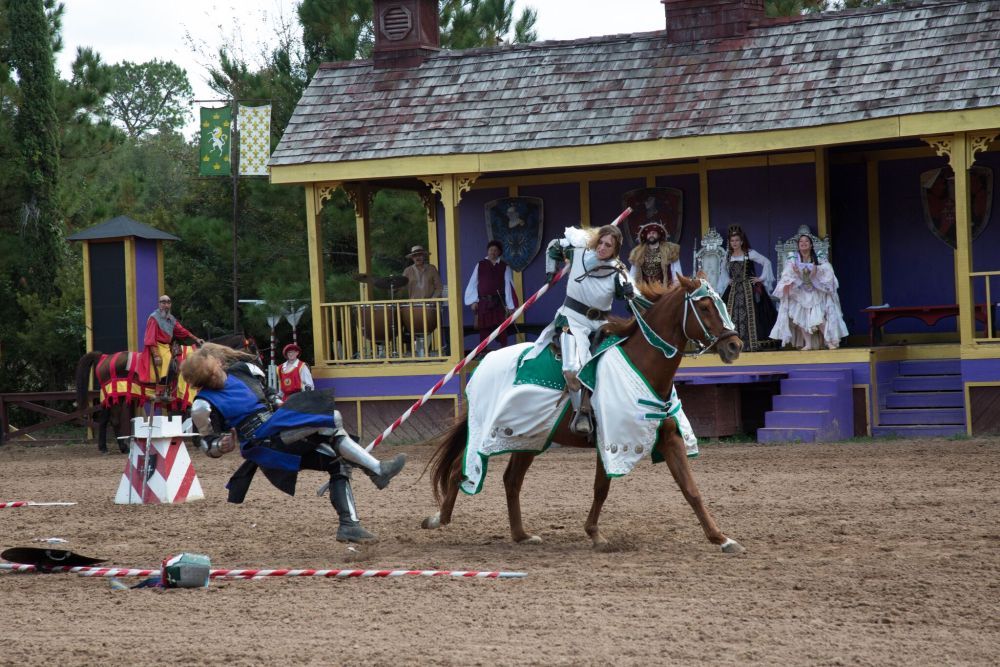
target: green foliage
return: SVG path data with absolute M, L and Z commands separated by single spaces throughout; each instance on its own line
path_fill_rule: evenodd
M 185 71 L 172 62 L 163 62 L 155 59 L 149 62 L 138 64 L 125 61 L 110 68 L 110 89 L 107 97 L 106 113 L 123 128 L 130 138 L 136 138 L 152 130 L 178 130 L 187 122 L 188 111 L 184 100 L 192 98 L 193 93 Z
M 765 0 L 765 7 L 766 15 L 771 17 L 786 16 L 795 16 L 803 14 L 833 11 L 844 9 L 869 8 L 900 2 L 902 0 Z

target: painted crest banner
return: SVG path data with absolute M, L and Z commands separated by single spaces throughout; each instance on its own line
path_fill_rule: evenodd
M 642 226 L 651 222 L 658 222 L 664 226 L 669 234 L 669 240 L 675 243 L 680 243 L 682 231 L 683 215 L 683 193 L 680 189 L 668 187 L 654 187 L 632 190 L 625 193 L 623 200 L 624 206 L 631 207 L 633 211 L 627 220 L 630 239 L 635 242 Z
M 925 221 L 931 232 L 938 238 L 953 248 L 957 248 L 954 170 L 949 166 L 923 172 L 920 176 L 921 196 Z M 985 229 L 990 222 L 993 196 L 993 172 L 991 168 L 982 166 L 973 166 L 969 171 L 970 201 L 972 224 L 971 239 L 975 240 Z
M 535 197 L 506 197 L 487 202 L 485 206 L 485 215 L 488 240 L 498 240 L 503 246 L 503 258 L 513 271 L 521 272 L 529 265 L 541 248 L 543 228 L 543 199 Z
M 200 108 L 199 174 L 203 176 L 231 176 L 231 146 L 232 112 L 230 107 Z

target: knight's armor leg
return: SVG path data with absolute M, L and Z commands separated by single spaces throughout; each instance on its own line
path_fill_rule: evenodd
M 571 431 L 579 435 L 589 436 L 593 431 L 590 414 L 590 407 L 589 394 L 579 381 L 578 374 L 581 369 L 580 365 L 576 339 L 570 331 L 564 330 L 560 336 L 560 346 L 563 374 L 566 380 L 571 402 L 574 408 L 574 416 L 570 425 Z
M 330 501 L 338 515 L 339 523 L 336 537 L 337 541 L 346 542 L 364 542 L 376 539 L 375 535 L 366 530 L 359 521 L 350 482 L 350 466 L 342 461 L 336 461 L 331 464 L 330 471 Z
M 335 451 L 347 461 L 357 464 L 379 489 L 384 489 L 390 482 L 404 467 L 406 460 L 406 454 L 400 454 L 388 460 L 380 461 L 374 457 L 351 438 L 341 427 L 334 436 L 333 441 Z

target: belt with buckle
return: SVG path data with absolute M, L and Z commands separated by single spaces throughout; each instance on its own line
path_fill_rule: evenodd
M 591 320 L 600 320 L 607 319 L 610 311 L 601 310 L 587 305 L 568 296 L 564 300 L 564 306 L 586 317 Z
M 238 436 L 241 442 L 251 439 L 254 432 L 272 416 L 271 412 L 267 410 L 262 410 L 243 419 L 236 427 Z

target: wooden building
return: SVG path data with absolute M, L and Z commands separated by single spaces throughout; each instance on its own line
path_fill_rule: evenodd
M 664 0 L 666 21 L 649 32 L 452 52 L 439 50 L 436 0 L 375 0 L 375 48 L 372 60 L 323 64 L 307 88 L 270 163 L 272 182 L 305 186 L 317 383 L 335 388 L 340 401 L 354 401 L 368 434 L 434 384 L 477 339 L 462 340 L 472 312 L 461 303 L 465 284 L 486 246 L 485 204 L 506 197 L 536 197 L 544 202 L 543 238 L 558 237 L 566 225 L 605 225 L 622 210 L 625 193 L 647 187 L 672 188 L 682 194 L 679 237 L 685 271 L 690 272 L 697 239 L 739 223 L 758 250 L 776 262 L 776 245 L 804 224 L 819 237 L 828 237 L 849 336 L 840 350 L 745 353 L 734 368 L 706 358 L 684 360 L 681 371 L 698 401 L 743 397 L 744 415 L 767 412 L 760 440 L 819 439 L 874 433 L 930 434 L 977 433 L 1000 427 L 1000 350 L 995 307 L 1000 291 L 1000 229 L 996 189 L 982 177 L 1000 166 L 1000 3 L 985 0 L 922 0 L 876 8 L 781 19 L 765 19 L 762 0 Z M 362 285 L 357 302 L 330 304 L 324 292 L 324 245 L 320 222 L 323 205 L 337 187 L 346 190 L 355 207 L 362 274 L 371 264 L 369 204 L 379 188 L 403 188 L 418 191 L 426 205 L 429 247 L 448 288 L 446 299 L 377 303 Z M 953 169 L 954 249 L 932 232 L 921 196 L 921 175 L 947 167 Z M 898 318 L 887 325 L 880 345 L 871 343 L 869 306 L 888 303 Z M 528 327 L 548 322 L 563 296 L 556 288 L 525 315 Z M 515 277 L 523 298 L 543 284 L 542 253 Z M 694 422 L 703 433 L 722 434 L 738 412 Z M 442 389 L 447 412 L 462 398 L 460 377 Z

